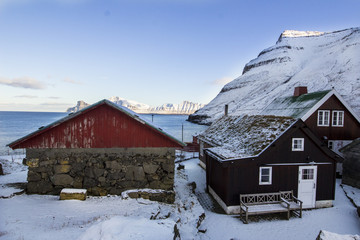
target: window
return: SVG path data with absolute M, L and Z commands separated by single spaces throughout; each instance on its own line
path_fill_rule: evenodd
M 260 167 L 259 180 L 259 185 L 270 185 L 272 182 L 272 167 Z
M 304 151 L 304 138 L 293 138 L 292 141 L 292 151 Z
M 333 150 L 334 146 L 334 142 L 330 140 L 328 142 L 328 148 L 331 150 Z
M 314 179 L 314 169 L 310 169 L 312 168 L 308 169 L 302 169 L 302 180 L 310 180 Z
M 344 114 L 344 112 L 342 111 L 332 111 L 332 126 L 341 127 L 343 126 Z
M 329 126 L 330 112 L 329 110 L 319 110 L 318 113 L 318 126 Z

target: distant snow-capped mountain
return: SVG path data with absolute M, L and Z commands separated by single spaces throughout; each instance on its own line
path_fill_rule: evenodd
M 147 114 L 151 113 L 158 114 L 191 114 L 205 106 L 204 104 L 197 103 L 193 103 L 188 101 L 184 101 L 180 104 L 173 104 L 169 103 L 165 104 L 155 107 L 142 103 L 137 102 L 132 100 L 128 100 L 118 97 L 114 96 L 109 98 L 109 100 L 120 106 L 126 107 L 137 113 L 142 113 Z M 75 112 L 80 110 L 90 105 L 82 101 L 78 101 L 76 106 L 71 108 L 67 108 L 67 112 Z
M 360 115 L 360 28 L 353 28 L 345 30 L 327 33 L 319 32 L 286 31 L 282 33 L 275 45 L 260 52 L 257 58 L 252 60 L 244 67 L 242 75 L 224 86 L 218 95 L 209 104 L 188 117 L 190 121 L 205 124 L 209 124 L 223 114 L 225 104 L 229 104 L 229 114 L 257 114 L 274 99 L 279 96 L 288 96 L 292 94 L 296 86 L 307 86 L 309 92 L 329 89 L 333 88 L 343 96 L 356 113 Z
M 81 100 L 79 102 L 78 100 L 76 106 L 72 107 L 67 109 L 66 112 L 70 113 L 79 111 L 80 110 L 90 105 L 90 104 L 87 103 Z

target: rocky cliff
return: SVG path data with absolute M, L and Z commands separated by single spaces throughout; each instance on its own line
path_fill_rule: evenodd
M 275 98 L 279 96 L 291 96 L 296 86 L 307 86 L 310 92 L 335 88 L 358 114 L 360 113 L 360 28 L 353 28 L 329 33 L 319 32 L 286 31 L 281 34 L 275 45 L 260 52 L 257 58 L 253 59 L 244 67 L 242 75 L 224 86 L 218 95 L 206 106 L 188 117 L 190 121 L 203 124 L 209 124 L 224 113 L 224 104 L 229 104 L 229 114 L 257 114 Z

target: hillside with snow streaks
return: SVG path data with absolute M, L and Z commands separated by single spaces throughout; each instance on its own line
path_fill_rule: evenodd
M 307 86 L 309 92 L 335 88 L 358 114 L 360 114 L 360 28 L 353 28 L 329 33 L 316 32 L 284 31 L 275 45 L 260 52 L 257 58 L 250 61 L 244 68 L 242 75 L 224 86 L 218 95 L 208 104 L 203 108 L 189 116 L 189 120 L 195 122 L 203 124 L 209 124 L 224 113 L 224 104 L 229 104 L 229 114 L 257 114 L 275 98 L 281 96 L 292 96 L 295 86 Z

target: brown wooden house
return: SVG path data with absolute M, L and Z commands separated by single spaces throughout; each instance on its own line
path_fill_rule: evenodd
M 174 180 L 174 170 L 175 148 L 182 148 L 184 144 L 140 117 L 135 113 L 128 109 L 117 105 L 107 100 L 103 100 L 78 112 L 74 113 L 9 144 L 12 149 L 26 148 L 26 157 L 29 168 L 27 189 L 29 193 L 57 194 L 65 187 L 88 189 L 88 193 L 94 195 L 119 194 L 126 189 L 137 188 L 149 188 L 172 189 Z
M 302 120 L 312 131 L 318 138 L 324 140 L 330 149 L 340 154 L 339 149 L 347 145 L 355 139 L 360 137 L 360 118 L 341 96 L 341 95 L 334 90 L 335 89 L 308 93 L 307 87 L 296 87 L 293 96 L 280 97 L 273 100 L 260 114 L 263 115 L 287 116 Z M 204 149 L 215 146 L 217 145 L 205 139 L 199 137 L 200 145 L 200 158 L 202 166 L 205 166 Z M 338 171 L 341 175 L 342 170 L 341 163 L 338 166 Z
M 338 150 L 360 136 L 360 118 L 339 94 L 334 89 L 330 90 L 308 93 L 306 87 L 296 87 L 293 96 L 277 98 L 260 113 L 264 115 L 288 116 L 295 118 L 300 118 L 312 131 L 317 137 L 327 141 L 329 148 L 338 153 Z
M 301 119 L 298 120 L 290 117 L 260 116 L 224 116 L 216 121 L 200 136 L 217 145 L 204 151 L 206 162 L 206 175 L 207 189 L 228 214 L 239 213 L 239 194 L 266 193 L 292 190 L 296 196 L 304 202 L 303 207 L 310 208 L 332 206 L 335 194 L 335 179 L 336 161 L 342 159 L 327 148 L 312 132 Z

